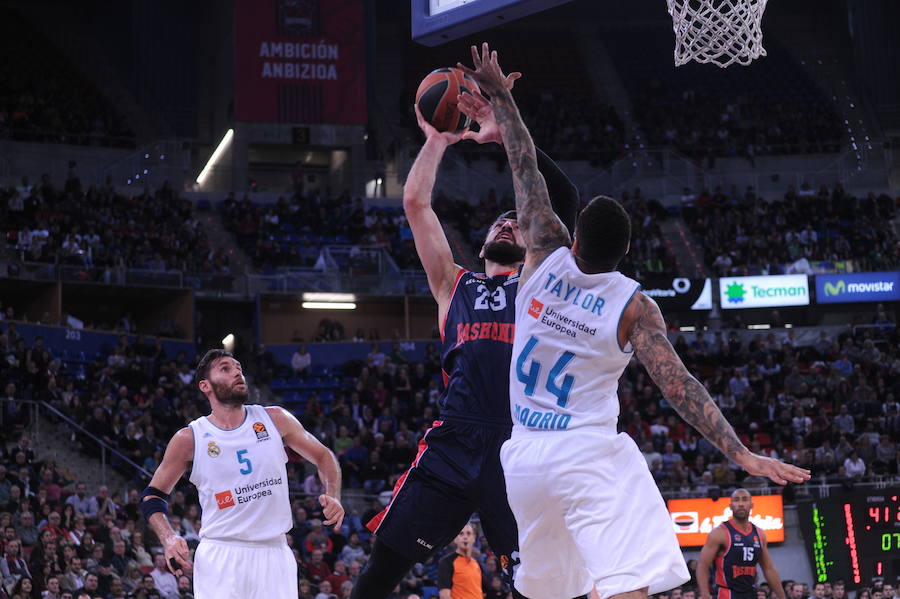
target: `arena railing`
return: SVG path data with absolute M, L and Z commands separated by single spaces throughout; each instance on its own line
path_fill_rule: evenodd
M 132 478 L 148 481 L 152 478 L 152 473 L 136 463 L 118 450 L 93 434 L 56 408 L 48 403 L 43 401 L 0 398 L 4 408 L 0 413 L 0 426 L 6 426 L 3 421 L 7 405 L 23 404 L 29 406 L 29 420 L 31 424 L 33 436 L 39 440 L 42 434 L 42 428 L 46 423 L 42 424 L 41 411 L 45 411 L 49 415 L 49 419 L 58 421 L 70 429 L 72 433 L 77 434 L 80 440 L 94 445 L 99 451 L 101 463 L 100 474 L 102 484 L 107 484 L 107 466 L 126 467 Z
M 791 504 L 800 501 L 829 498 L 835 491 L 851 489 L 873 491 L 881 490 L 900 483 L 900 475 L 880 474 L 866 476 L 858 479 L 848 478 L 838 481 L 815 477 L 803 485 L 793 485 L 789 487 L 784 487 L 755 479 L 747 479 L 740 484 L 755 494 L 784 494 L 785 503 Z M 710 496 L 711 488 L 684 490 L 670 490 L 660 489 L 664 499 L 673 499 L 706 497 Z M 723 494 L 729 488 L 737 485 L 722 485 L 718 487 L 719 494 Z M 790 489 L 790 493 L 785 493 L 785 489 Z
M 42 143 L 54 143 L 84 146 L 94 146 L 116 148 L 135 148 L 137 139 L 135 136 L 113 136 L 92 132 L 68 132 L 55 129 L 51 130 L 16 127 L 11 127 L 0 130 L 0 137 L 14 141 L 18 141 Z

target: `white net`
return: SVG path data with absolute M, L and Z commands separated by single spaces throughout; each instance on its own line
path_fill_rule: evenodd
M 735 63 L 747 65 L 753 60 L 766 55 L 762 42 L 761 20 L 768 0 L 667 0 L 668 10 L 673 19 L 673 27 L 675 35 L 675 65 L 680 66 L 692 60 L 702 63 L 712 63 L 724 68 Z

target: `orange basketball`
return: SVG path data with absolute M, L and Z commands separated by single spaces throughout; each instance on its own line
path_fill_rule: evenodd
M 440 68 L 429 73 L 421 82 L 416 93 L 416 102 L 423 117 L 439 131 L 464 132 L 469 125 L 469 118 L 459 111 L 457 104 L 457 96 L 464 92 L 481 93 L 477 84 L 472 78 L 456 68 Z

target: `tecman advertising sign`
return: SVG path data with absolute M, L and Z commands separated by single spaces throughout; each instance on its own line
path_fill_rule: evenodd
M 802 306 L 810 304 L 809 284 L 807 275 L 775 275 L 771 276 L 727 277 L 719 279 L 720 291 L 720 301 L 722 309 L 735 309 L 792 306 Z
M 830 275 L 816 275 L 816 297 L 817 303 L 839 303 L 864 302 L 900 301 L 900 272 L 849 273 Z

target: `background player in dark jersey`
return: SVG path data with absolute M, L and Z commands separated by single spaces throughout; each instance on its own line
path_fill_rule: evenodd
M 478 121 L 480 130 L 466 135 L 436 132 L 415 110 L 426 140 L 408 176 L 404 189 L 404 208 L 437 308 L 442 338 L 442 368 L 446 387 L 440 401 L 440 417 L 420 442 L 419 451 L 410 469 L 397 481 L 391 503 L 367 525 L 377 537 L 372 555 L 353 590 L 352 599 L 381 599 L 388 596 L 412 565 L 423 560 L 451 541 L 477 511 L 484 533 L 510 583 L 517 556 L 517 525 L 508 504 L 499 451 L 512 428 L 509 404 L 509 371 L 513 339 L 518 271 L 525 252 L 514 210 L 504 213 L 491 225 L 480 254 L 485 261 L 485 273 L 471 273 L 455 263 L 448 241 L 430 202 L 438 167 L 447 147 L 465 138 L 481 143 L 502 142 L 489 102 L 480 97 L 461 98 L 461 108 Z M 563 223 L 573 227 L 578 205 L 578 192 L 549 157 L 539 153 L 539 167 L 548 184 L 553 205 Z M 506 82 L 510 89 L 518 74 L 510 74 Z
M 699 599 L 710 599 L 710 584 L 707 574 L 715 564 L 715 582 L 718 589 L 718 599 L 756 599 L 757 564 L 778 599 L 786 599 L 780 577 L 768 551 L 765 533 L 748 520 L 753 506 L 751 494 L 746 489 L 736 489 L 731 496 L 732 518 L 718 526 L 710 533 L 701 552 L 697 572 L 697 582 L 700 593 Z

